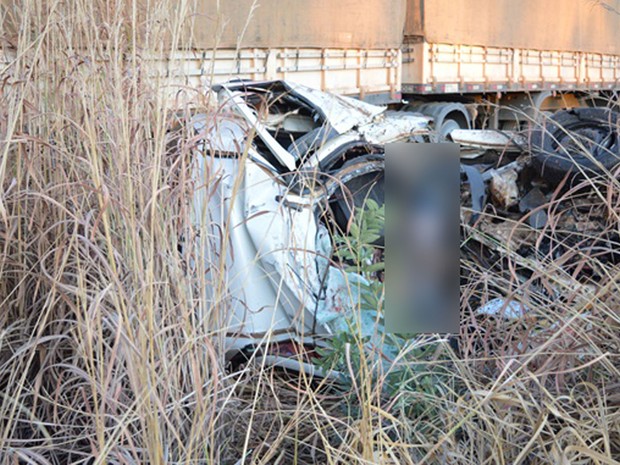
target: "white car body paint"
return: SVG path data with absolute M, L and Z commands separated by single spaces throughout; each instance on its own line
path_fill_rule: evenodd
M 357 304 L 352 285 L 359 283 L 362 277 L 333 266 L 330 261 L 333 244 L 326 227 L 319 221 L 312 193 L 305 195 L 290 191 L 283 177 L 269 164 L 267 155 L 247 146 L 245 137 L 253 131 L 265 142 L 273 157 L 290 169 L 292 156 L 266 130 L 240 96 L 239 84 L 235 83 L 231 89 L 224 87 L 219 93 L 223 107 L 230 102 L 238 116 L 231 118 L 196 116 L 193 121 L 196 131 L 205 138 L 197 151 L 195 175 L 194 225 L 205 236 L 198 247 L 210 249 L 197 251 L 206 259 L 207 282 L 219 284 L 203 291 L 205 300 L 214 307 L 226 309 L 227 320 L 221 323 L 228 333 L 228 350 L 232 351 L 267 342 L 290 339 L 301 340 L 314 335 L 325 335 L 347 330 L 347 316 Z M 406 139 L 411 136 L 428 132 L 429 118 L 415 114 L 388 112 L 384 108 L 286 83 L 286 87 L 317 109 L 340 135 L 328 141 L 299 168 L 303 170 L 316 169 L 321 159 L 344 144 L 357 141 L 377 145 Z M 376 315 L 367 314 L 361 322 L 364 332 L 373 333 Z

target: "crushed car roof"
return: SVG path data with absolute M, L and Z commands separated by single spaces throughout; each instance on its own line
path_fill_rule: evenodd
M 225 89 L 231 92 L 240 91 L 248 91 L 254 89 L 272 89 L 280 87 L 285 91 L 295 96 L 308 105 L 314 108 L 330 125 L 336 131 L 341 134 L 346 132 L 355 127 L 366 124 L 372 121 L 379 115 L 386 111 L 386 107 L 374 105 L 352 98 L 332 94 L 307 87 L 299 84 L 281 80 L 274 81 L 253 82 L 245 81 L 234 81 L 214 86 L 214 90 L 218 91 Z

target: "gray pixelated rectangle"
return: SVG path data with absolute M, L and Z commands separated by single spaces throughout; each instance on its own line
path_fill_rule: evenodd
M 459 145 L 451 143 L 395 143 L 386 145 L 385 170 L 385 319 L 387 331 L 395 333 L 459 333 L 459 244 L 460 174 Z

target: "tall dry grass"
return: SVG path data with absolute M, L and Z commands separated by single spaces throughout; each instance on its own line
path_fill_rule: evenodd
M 466 230 L 463 296 L 464 326 L 458 355 L 445 342 L 421 353 L 414 340 L 391 366 L 377 365 L 377 357 L 362 357 L 353 376 L 359 382 L 345 395 L 325 381 L 289 376 L 254 363 L 233 371 L 225 364 L 223 346 L 226 316 L 226 298 L 203 299 L 204 288 L 223 284 L 205 281 L 207 242 L 194 228 L 190 217 L 192 153 L 197 138 L 183 124 L 187 112 L 177 112 L 174 89 L 189 93 L 194 112 L 207 109 L 201 94 L 150 75 L 145 56 L 165 59 L 192 21 L 193 2 L 154 0 L 138 11 L 136 1 L 57 1 L 17 0 L 1 11 L 6 59 L 0 72 L 0 463 L 47 463 L 361 464 L 442 463 L 465 464 L 608 464 L 620 461 L 618 268 L 574 243 L 559 249 L 539 247 L 537 260 L 523 260 L 507 242 L 499 244 L 475 226 Z M 475 317 L 476 306 L 496 296 L 516 298 L 531 310 L 526 317 L 511 322 Z M 594 199 L 608 229 L 618 232 L 618 184 L 610 177 L 595 181 L 605 194 Z M 556 244 L 564 207 L 581 194 L 576 190 L 558 193 L 548 227 L 539 237 Z M 405 374 L 394 393 L 389 377 L 396 369 Z M 584 264 L 601 276 L 584 283 Z M 491 247 L 495 254 L 473 254 L 481 242 Z M 9 33 L 8 24 L 20 25 L 16 34 Z
M 2 65 L 1 117 L 0 276 L 0 462 L 5 463 L 160 463 L 217 461 L 224 390 L 222 340 L 215 309 L 202 306 L 198 284 L 179 252 L 180 233 L 189 229 L 188 207 L 193 185 L 187 180 L 189 135 L 182 132 L 170 143 L 174 121 L 170 99 L 159 89 L 161 82 L 151 76 L 141 54 L 150 53 L 165 59 L 189 14 L 189 2 L 155 1 L 137 15 L 138 2 L 51 1 L 46 3 L 24 0 L 2 9 L 7 63 Z M 15 35 L 8 36 L 10 24 L 19 26 Z

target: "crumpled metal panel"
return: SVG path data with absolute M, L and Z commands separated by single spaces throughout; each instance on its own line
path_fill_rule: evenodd
M 391 111 L 386 113 L 374 124 L 359 128 L 360 133 L 366 141 L 375 144 L 384 144 L 412 137 L 427 132 L 428 126 L 433 119 L 416 113 Z
M 231 318 L 225 325 L 231 335 L 229 349 L 241 348 L 251 342 L 256 342 L 280 333 L 285 339 L 293 334 L 326 334 L 347 329 L 346 317 L 351 315 L 357 303 L 354 288 L 363 278 L 353 273 L 347 273 L 329 264 L 332 244 L 326 228 L 318 223 L 313 208 L 299 208 L 287 206 L 281 199 L 286 195 L 286 189 L 267 172 L 250 159 L 212 158 L 201 156 L 195 173 L 197 180 L 209 173 L 216 178 L 216 190 L 210 187 L 215 183 L 212 178 L 197 190 L 195 197 L 196 224 L 212 239 L 207 246 L 216 248 L 207 254 L 207 282 L 216 284 L 223 278 L 223 283 L 205 289 L 205 298 L 214 305 L 225 305 Z M 372 333 L 374 321 L 371 315 L 366 315 L 362 323 L 365 331 Z M 243 179 L 238 186 L 239 175 Z
M 331 263 L 333 243 L 329 232 L 319 219 L 321 193 L 310 190 L 292 192 L 287 182 L 289 174 L 280 172 L 267 161 L 286 151 L 269 133 L 265 125 L 257 124 L 256 115 L 243 99 L 243 87 L 236 83 L 219 91 L 221 100 L 233 103 L 234 117 L 225 113 L 194 118 L 194 129 L 206 139 L 197 154 L 194 178 L 197 183 L 194 200 L 194 224 L 201 233 L 198 256 L 205 256 L 206 286 L 204 298 L 207 305 L 224 308 L 229 318 L 223 324 L 230 334 L 229 351 L 269 340 L 299 338 L 310 335 L 325 335 L 348 330 L 353 314 L 361 317 L 355 322 L 365 335 L 376 335 L 376 312 L 353 312 L 358 306 L 359 284 L 367 284 L 362 276 L 345 271 Z M 278 83 L 285 92 L 293 92 L 304 102 L 325 116 L 329 124 L 343 133 L 330 141 L 318 152 L 335 151 L 351 140 L 366 144 L 382 144 L 428 131 L 429 118 L 411 113 L 385 112 L 384 108 L 286 83 Z M 261 144 L 261 149 L 271 153 L 262 153 L 244 140 L 255 132 L 255 137 L 272 144 Z M 308 160 L 299 167 L 300 173 L 316 167 L 316 160 Z
M 371 123 L 376 117 L 386 111 L 385 107 L 369 104 L 359 100 L 348 97 L 327 93 L 301 85 L 292 83 L 285 83 L 291 92 L 297 95 L 317 108 L 333 129 L 342 134 L 350 130 L 355 127 Z

